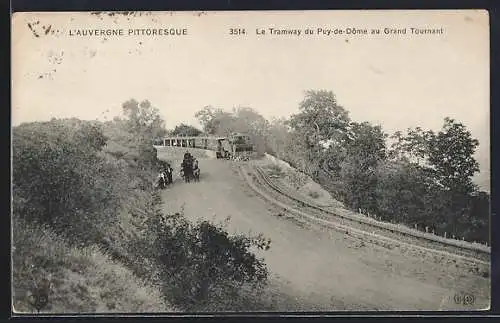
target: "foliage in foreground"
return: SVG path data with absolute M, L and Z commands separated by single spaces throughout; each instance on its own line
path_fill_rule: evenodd
M 138 277 L 131 271 L 112 259 L 105 250 L 94 245 L 87 247 L 71 247 L 69 243 L 56 234 L 49 228 L 40 224 L 30 223 L 14 218 L 13 229 L 13 244 L 15 248 L 13 254 L 13 307 L 18 312 L 31 312 L 36 311 L 33 305 L 38 290 L 42 297 L 47 287 L 48 304 L 41 309 L 42 312 L 61 313 L 116 312 L 171 312 L 177 310 L 162 298 L 161 290 L 150 285 Z
M 162 133 L 162 120 L 150 103 L 131 100 L 123 104 L 125 117 L 104 123 L 83 121 L 74 119 L 23 124 L 13 129 L 13 220 L 23 224 L 15 227 L 14 253 L 16 258 L 14 286 L 19 297 L 18 304 L 25 304 L 27 295 L 20 290 L 34 288 L 24 284 L 32 268 L 37 268 L 36 279 L 40 279 L 49 274 L 59 286 L 53 290 L 52 303 L 47 305 L 46 310 L 90 312 L 101 311 L 136 310 L 159 311 L 171 308 L 198 308 L 227 309 L 238 304 L 226 304 L 227 294 L 243 296 L 239 288 L 250 286 L 251 294 L 267 280 L 267 271 L 263 262 L 255 257 L 249 249 L 259 241 L 239 236 L 229 236 L 222 227 L 207 223 L 191 224 L 180 215 L 170 224 L 164 222 L 160 209 L 161 204 L 152 184 L 160 164 L 150 140 L 153 135 Z M 152 289 L 162 293 L 151 292 L 140 294 L 130 293 L 135 281 L 148 281 Z M 76 273 L 69 261 L 79 263 Z M 74 284 L 67 281 L 75 278 Z M 62 298 L 71 300 L 63 303 Z
M 166 296 L 170 295 L 174 304 L 182 304 L 183 309 L 192 310 L 214 309 L 223 310 L 234 310 L 243 305 L 236 301 L 246 296 L 240 292 L 247 290 L 257 293 L 266 286 L 268 272 L 264 261 L 256 257 L 252 249 L 268 250 L 271 242 L 260 235 L 255 236 L 231 235 L 226 231 L 224 225 L 211 223 L 207 221 L 192 223 L 186 220 L 181 213 L 165 216 L 158 211 L 157 218 L 150 218 L 148 235 L 153 239 L 150 248 L 152 255 L 158 262 Z M 228 300 L 232 300 L 234 304 L 227 304 Z

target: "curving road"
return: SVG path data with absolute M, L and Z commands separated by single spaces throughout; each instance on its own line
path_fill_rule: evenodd
M 265 260 L 273 276 L 273 285 L 281 298 L 277 310 L 464 310 L 489 308 L 489 279 L 463 272 L 459 268 L 446 266 L 368 244 L 364 245 L 343 234 L 295 221 L 272 205 L 258 197 L 238 174 L 237 165 L 232 162 L 213 159 L 200 160 L 201 181 L 197 183 L 183 183 L 180 178 L 174 178 L 174 184 L 162 192 L 166 211 L 175 213 L 183 207 L 185 216 L 192 220 L 205 219 L 223 221 L 229 216 L 228 231 L 235 233 L 262 233 L 272 241 L 270 250 L 259 253 Z M 455 305 L 454 298 L 455 293 L 469 293 L 475 296 L 475 305 Z

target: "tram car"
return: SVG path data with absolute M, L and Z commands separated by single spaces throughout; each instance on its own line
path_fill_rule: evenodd
M 246 134 L 242 133 L 233 133 L 229 136 L 228 141 L 230 148 L 231 158 L 238 158 L 247 156 L 251 155 L 254 151 L 254 145 L 250 136 Z
M 243 157 L 250 155 L 254 152 L 254 146 L 250 136 L 246 134 L 240 133 L 233 133 L 225 139 L 218 139 L 217 158 L 232 159 L 240 159 Z
M 231 153 L 235 153 L 247 151 L 253 152 L 253 145 L 250 136 L 245 134 L 239 133 L 233 133 L 229 136 L 228 140 L 231 148 Z

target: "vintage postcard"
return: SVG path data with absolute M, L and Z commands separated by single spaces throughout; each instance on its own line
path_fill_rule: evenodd
M 364 11 L 64 12 L 15 13 L 12 18 L 12 310 L 14 314 L 262 312 L 431 311 L 480 311 L 490 309 L 490 258 L 489 17 L 486 10 L 429 11 Z

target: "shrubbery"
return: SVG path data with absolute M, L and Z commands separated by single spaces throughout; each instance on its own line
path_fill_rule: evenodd
M 57 266 L 68 267 L 60 251 L 46 257 L 51 261 L 35 264 L 27 246 L 36 245 L 25 230 L 39 230 L 56 234 L 55 238 L 65 242 L 60 247 L 77 252 L 83 248 L 96 248 L 106 254 L 117 266 L 124 265 L 141 280 L 148 281 L 153 287 L 162 291 L 164 300 L 180 308 L 208 308 L 227 309 L 236 304 L 223 304 L 228 294 L 241 294 L 239 288 L 248 285 L 263 286 L 267 278 L 267 270 L 262 260 L 256 258 L 251 250 L 252 246 L 267 248 L 257 239 L 228 235 L 223 227 L 205 222 L 197 224 L 188 223 L 181 215 L 164 218 L 159 209 L 161 202 L 153 185 L 160 163 L 151 144 L 151 137 L 162 133 L 162 120 L 148 102 L 139 103 L 133 100 L 124 103 L 125 118 L 102 123 L 71 119 L 23 124 L 13 129 L 13 220 L 24 224 L 15 227 L 14 256 L 14 279 L 20 279 L 32 265 L 39 267 L 38 277 L 52 271 L 56 275 L 62 275 Z M 98 298 L 84 303 L 79 311 L 96 311 L 104 309 Z M 74 294 L 70 297 L 93 297 Z M 35 232 L 33 237 L 43 235 Z M 19 280 L 13 286 L 20 286 Z
M 126 268 L 121 264 L 114 261 L 105 249 L 96 245 L 81 247 L 71 246 L 70 239 L 63 239 L 52 231 L 50 227 L 32 222 L 27 222 L 18 218 L 14 217 L 13 222 L 13 273 L 12 277 L 13 291 L 13 306 L 17 312 L 30 312 L 34 310 L 36 299 L 40 303 L 41 297 L 47 295 L 47 303 L 39 309 L 43 312 L 59 313 L 118 312 L 166 312 L 178 310 L 163 298 L 160 289 L 156 288 L 146 279 L 142 279 Z
M 182 304 L 183 309 L 192 310 L 228 310 L 245 309 L 245 304 L 237 303 L 243 296 L 240 291 L 249 286 L 254 293 L 266 286 L 268 272 L 262 259 L 258 259 L 250 249 L 255 248 L 268 250 L 270 242 L 261 236 L 249 237 L 241 235 L 229 235 L 226 231 L 224 226 L 202 221 L 191 223 L 184 218 L 181 213 L 170 215 L 164 215 L 158 210 L 156 218 L 150 218 L 148 235 L 151 239 L 152 244 L 149 249 L 153 258 L 158 259 L 165 295 L 170 295 L 172 301 L 176 304 Z M 229 304 L 230 299 L 235 303 Z
M 102 229 L 114 225 L 114 218 L 119 206 L 117 196 L 119 187 L 114 186 L 113 178 L 119 176 L 117 169 L 107 163 L 100 152 L 107 141 L 97 124 L 75 120 L 56 120 L 49 122 L 24 124 L 13 129 L 13 211 L 14 215 L 27 220 L 32 220 L 51 225 L 57 233 L 63 234 L 75 241 L 83 242 L 98 241 L 106 234 Z

